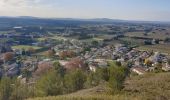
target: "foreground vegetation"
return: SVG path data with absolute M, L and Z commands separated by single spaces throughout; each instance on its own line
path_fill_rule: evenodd
M 79 91 L 68 95 L 55 96 L 49 97 L 40 98 L 30 99 L 27 100 L 169 100 L 170 94 L 170 73 L 151 73 L 143 76 L 134 76 L 130 78 L 128 78 L 125 82 L 125 86 L 123 90 L 117 94 L 112 95 L 106 94 L 105 95 L 106 91 L 100 92 L 96 91 L 100 88 L 101 90 L 101 86 L 100 86 L 97 88 L 88 89 Z
M 0 100 L 22 100 L 26 99 L 31 100 L 114 100 L 112 99 L 119 100 L 168 100 L 170 96 L 170 73 L 149 73 L 145 75 L 141 76 L 136 76 L 132 75 L 128 76 L 128 72 L 127 68 L 122 66 L 118 63 L 110 62 L 108 68 L 99 68 L 95 73 L 81 70 L 80 69 L 68 71 L 64 70 L 56 61 L 52 69 L 47 71 L 43 75 L 38 75 L 39 79 L 34 83 L 28 83 L 31 76 L 27 70 L 23 73 L 27 78 L 28 84 L 22 84 L 19 79 L 13 78 L 7 78 L 5 77 L 1 79 L 0 84 Z
M 101 84 L 106 83 L 106 87 L 110 88 L 109 89 L 108 93 L 115 94 L 119 93 L 123 88 L 123 84 L 126 77 L 128 73 L 128 69 L 127 68 L 122 66 L 118 63 L 113 62 L 106 68 L 99 68 L 94 72 L 82 69 L 66 70 L 61 66 L 60 66 L 58 62 L 55 62 L 52 69 L 44 70 L 38 70 L 36 73 L 32 74 L 27 70 L 23 71 L 22 75 L 27 78 L 26 79 L 26 83 L 21 83 L 22 80 L 21 80 L 14 78 L 2 77 L 1 81 L 0 82 L 0 100 L 22 100 L 27 98 L 42 97 L 51 96 L 64 95 L 68 94 L 84 89 L 92 88 Z M 32 76 L 39 78 L 33 83 L 30 82 Z M 104 89 L 100 90 L 103 91 L 103 90 Z

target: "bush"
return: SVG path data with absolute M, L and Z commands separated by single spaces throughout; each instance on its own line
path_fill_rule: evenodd
M 64 79 L 64 83 L 66 90 L 66 92 L 73 92 L 84 88 L 84 84 L 86 81 L 86 75 L 81 71 L 83 70 L 74 70 L 76 71 L 72 71 L 65 75 Z
M 109 82 L 109 87 L 113 90 L 110 92 L 114 93 L 117 93 L 118 92 L 123 88 L 123 84 L 128 73 L 128 69 L 125 67 L 111 66 L 109 72 L 110 70 L 109 75 L 110 73 L 109 77 L 110 75 Z
M 93 72 L 89 72 L 87 76 L 86 84 L 85 84 L 87 89 L 88 88 L 89 88 L 99 85 L 100 79 L 97 74 L 98 73 Z
M 51 70 L 48 72 L 39 79 L 36 84 L 36 88 L 37 92 L 36 91 L 37 96 L 52 96 L 62 94 L 63 90 L 63 85 L 61 77 L 58 75 L 56 75 L 56 72 Z

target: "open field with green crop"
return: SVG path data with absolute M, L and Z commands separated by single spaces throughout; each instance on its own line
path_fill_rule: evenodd
M 170 44 L 158 44 L 156 45 L 144 45 L 137 48 L 137 49 L 141 50 L 152 51 L 153 49 L 154 52 L 158 52 L 170 54 Z
M 26 49 L 26 50 L 30 48 L 32 48 L 36 50 L 41 49 L 41 47 L 35 46 L 23 45 L 19 45 L 15 46 L 12 46 L 13 49 Z

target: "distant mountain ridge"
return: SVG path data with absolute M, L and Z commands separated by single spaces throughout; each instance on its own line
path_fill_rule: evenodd
M 116 19 L 102 18 L 85 19 L 79 18 L 44 18 L 28 16 L 18 16 L 14 17 L 6 16 L 0 16 L 0 26 L 11 26 L 24 25 L 22 26 L 27 25 L 36 25 L 40 26 L 38 25 L 47 26 L 54 26 L 61 25 L 65 26 L 68 25 L 72 25 L 89 24 L 105 24 L 122 23 L 138 23 L 142 24 L 142 23 L 159 24 L 166 24 L 170 25 L 170 22 L 166 22 L 152 21 L 141 21 L 125 20 Z

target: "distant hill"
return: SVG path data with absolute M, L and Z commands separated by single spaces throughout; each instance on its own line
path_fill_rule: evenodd
M 73 26 L 85 24 L 103 24 L 114 23 L 111 21 L 100 20 L 92 19 L 80 19 L 64 18 L 43 18 L 31 17 L 27 16 L 15 17 L 11 17 L 1 16 L 0 19 L 0 26 L 5 27 L 23 26 L 48 26 L 46 27 L 55 26 Z
M 27 16 L 12 17 L 4 16 L 0 16 L 0 26 L 5 27 L 23 26 L 73 26 L 85 24 L 110 24 L 117 23 L 115 24 L 122 23 L 161 23 L 159 22 L 142 21 L 133 21 L 123 20 L 115 19 L 101 18 L 87 19 L 65 18 L 42 18 Z
M 125 85 L 125 87 L 121 93 L 115 95 L 111 95 L 107 94 L 107 89 L 105 85 L 103 85 L 89 89 L 85 89 L 77 92 L 66 95 L 57 96 L 51 97 L 38 98 L 32 99 L 27 99 L 30 100 L 169 100 L 170 98 L 170 73 L 153 73 L 151 74 L 147 74 L 143 76 L 134 76 L 126 80 Z

